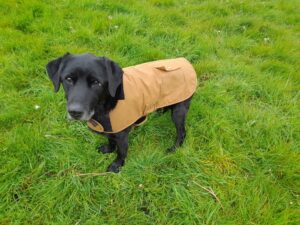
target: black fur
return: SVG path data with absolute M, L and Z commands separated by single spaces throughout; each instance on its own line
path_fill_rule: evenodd
M 67 100 L 68 109 L 70 116 L 74 119 L 82 119 L 82 116 L 86 115 L 91 112 L 94 112 L 92 118 L 100 122 L 106 131 L 111 131 L 111 126 L 109 117 L 109 113 L 116 105 L 117 101 L 124 98 L 123 85 L 122 81 L 123 71 L 117 64 L 105 57 L 97 57 L 90 54 L 74 55 L 68 53 L 63 56 L 49 62 L 46 67 L 49 77 L 52 81 L 56 92 L 58 91 L 62 82 Z M 113 153 L 116 149 L 117 157 L 110 165 L 107 170 L 111 172 L 119 172 L 120 168 L 124 165 L 128 150 L 128 138 L 132 125 L 120 132 L 112 134 L 104 134 L 108 139 L 108 144 L 98 147 L 98 151 L 104 153 Z M 192 96 L 189 99 L 167 107 L 163 110 L 171 109 L 172 120 L 176 127 L 177 134 L 175 144 L 167 150 L 172 153 L 178 147 L 182 145 L 186 136 L 185 125 L 185 121 Z M 86 117 L 84 120 L 90 119 Z

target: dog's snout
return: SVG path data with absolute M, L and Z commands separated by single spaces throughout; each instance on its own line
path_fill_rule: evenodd
M 76 104 L 72 104 L 74 105 L 70 105 L 68 108 L 68 111 L 71 117 L 75 119 L 80 119 L 84 113 L 84 112 L 83 108 L 80 105 Z

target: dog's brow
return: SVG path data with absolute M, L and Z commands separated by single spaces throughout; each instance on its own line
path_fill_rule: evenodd
M 100 80 L 102 79 L 99 79 L 99 77 L 92 74 L 93 73 L 88 73 L 87 76 L 88 79 Z

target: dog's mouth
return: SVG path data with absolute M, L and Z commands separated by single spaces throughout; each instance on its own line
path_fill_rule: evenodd
M 73 120 L 87 121 L 91 119 L 94 114 L 94 110 L 90 110 L 92 111 L 76 112 L 72 111 L 68 111 L 68 119 Z

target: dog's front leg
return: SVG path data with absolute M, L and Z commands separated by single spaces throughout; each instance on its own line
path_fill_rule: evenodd
M 129 130 L 126 130 L 119 133 L 115 134 L 114 134 L 112 138 L 113 138 L 117 146 L 117 156 L 115 160 L 111 163 L 107 170 L 109 172 L 113 172 L 118 173 L 120 169 L 124 164 L 125 162 L 125 158 L 127 157 L 128 147 L 128 136 Z
M 102 152 L 104 154 L 111 153 L 115 150 L 116 146 L 116 142 L 111 138 L 108 137 L 108 141 L 109 143 L 105 145 L 102 145 L 99 147 L 97 149 L 98 152 Z

